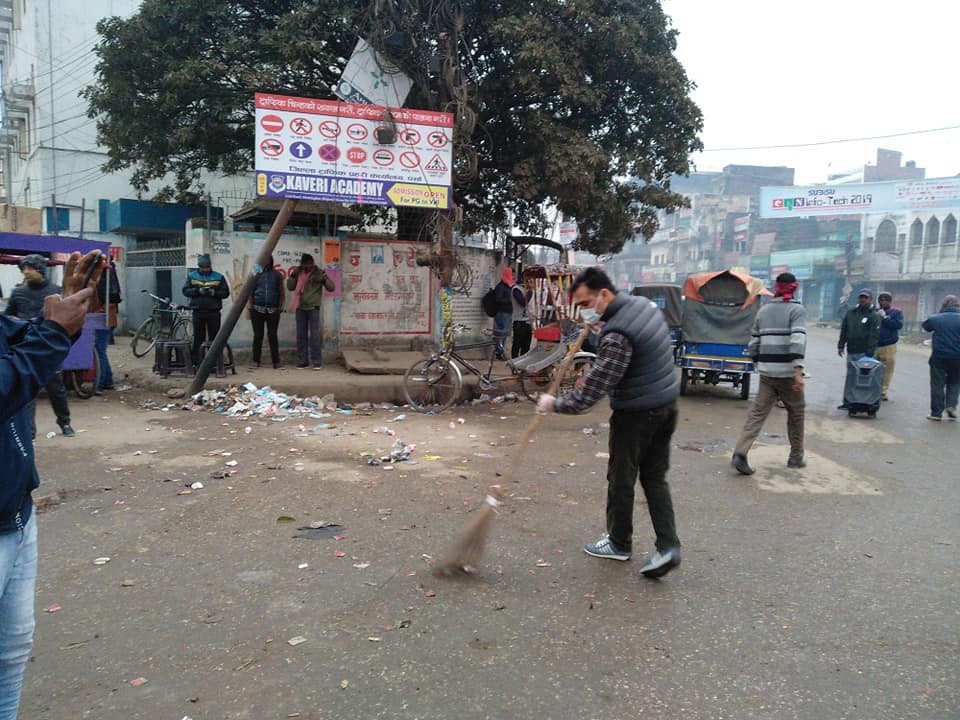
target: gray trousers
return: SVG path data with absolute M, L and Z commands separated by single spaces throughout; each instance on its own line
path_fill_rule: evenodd
M 321 314 L 320 307 L 307 310 L 298 308 L 295 313 L 297 338 L 298 365 L 305 366 L 311 364 L 318 367 L 322 365 L 321 349 L 322 345 Z

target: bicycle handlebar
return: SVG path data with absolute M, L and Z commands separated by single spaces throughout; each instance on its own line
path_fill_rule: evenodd
M 173 302 L 171 299 L 158 296 L 142 288 L 141 292 L 146 294 L 155 300 L 158 304 L 162 303 L 168 305 L 171 310 L 178 310 L 187 309 L 187 306 L 183 306 Z

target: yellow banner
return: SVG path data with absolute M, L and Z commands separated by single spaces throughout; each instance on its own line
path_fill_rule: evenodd
M 403 183 L 396 183 L 387 191 L 387 195 L 393 202 L 395 206 L 422 207 L 441 209 L 447 209 L 449 202 L 447 187 L 429 187 Z

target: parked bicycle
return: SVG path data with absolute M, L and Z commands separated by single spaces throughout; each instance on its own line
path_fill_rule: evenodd
M 422 412 L 441 412 L 458 400 L 463 384 L 461 368 L 477 376 L 480 389 L 486 391 L 505 380 L 516 380 L 527 397 L 535 401 L 541 389 L 546 387 L 566 353 L 568 333 L 564 333 L 562 340 L 556 347 L 540 347 L 521 357 L 507 362 L 511 373 L 501 377 L 493 376 L 495 340 L 457 345 L 454 338 L 455 334 L 468 329 L 462 326 L 450 326 L 444 331 L 444 348 L 410 366 L 404 375 L 403 388 L 406 399 L 413 409 Z M 578 380 L 589 372 L 595 357 L 593 353 L 579 352 L 560 385 L 560 394 L 572 389 Z M 489 364 L 485 371 L 463 356 L 465 350 L 488 350 Z M 491 335 L 491 330 L 485 330 L 484 334 Z M 576 323 L 568 323 L 575 330 Z M 524 357 L 534 362 L 523 362 Z
M 132 351 L 136 357 L 142 357 L 148 354 L 154 347 L 159 339 L 192 340 L 193 330 L 191 312 L 188 307 L 174 303 L 170 300 L 153 294 L 144 289 L 140 291 L 147 294 L 154 299 L 152 314 L 140 326 L 135 333 L 131 342 Z

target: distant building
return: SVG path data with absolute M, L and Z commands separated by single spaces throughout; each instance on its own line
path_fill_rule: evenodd
M 901 166 L 902 153 L 898 151 L 885 149 L 877 149 L 877 161 L 875 165 L 866 164 L 859 168 L 843 172 L 828 175 L 827 185 L 834 185 L 855 183 L 925 179 L 925 169 L 916 167 L 915 161 L 908 161 Z

